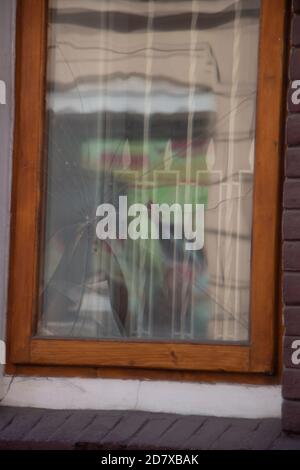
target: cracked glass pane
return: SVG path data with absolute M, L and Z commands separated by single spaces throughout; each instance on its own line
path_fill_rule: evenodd
M 252 0 L 49 0 L 45 149 L 46 157 L 45 182 L 45 216 L 40 293 L 40 313 L 36 335 L 47 336 L 106 339 L 111 338 L 208 342 L 247 342 L 249 338 L 249 319 L 253 178 L 255 154 L 255 115 L 259 34 L 260 1 Z M 182 231 L 182 237 L 176 237 L 177 219 L 172 213 L 169 222 L 169 237 L 163 237 L 164 221 L 161 217 L 154 220 L 149 216 L 152 205 L 175 204 L 184 211 L 185 204 L 204 205 L 204 245 L 197 249 L 186 249 L 187 235 Z M 126 230 L 133 219 L 132 214 L 122 220 L 119 198 L 126 196 L 128 207 L 137 203 L 146 208 L 139 220 L 141 229 L 157 235 L 135 239 L 120 236 L 120 225 Z M 115 238 L 99 238 L 96 233 L 98 222 L 97 207 L 110 203 L 115 209 L 117 234 Z M 198 216 L 193 208 L 191 216 L 194 228 Z

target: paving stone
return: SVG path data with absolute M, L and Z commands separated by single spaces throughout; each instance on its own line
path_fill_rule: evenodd
M 194 435 L 207 419 L 207 417 L 195 416 L 186 416 L 188 417 L 183 417 L 177 420 L 173 426 L 158 440 L 157 444 L 159 448 L 164 449 L 180 449 L 185 442 Z
M 209 449 L 212 444 L 226 431 L 231 424 L 232 420 L 228 418 L 207 417 L 205 421 L 198 431 L 186 441 L 182 442 L 182 449 L 195 450 L 204 450 Z
M 114 415 L 110 416 L 106 415 L 99 414 L 93 421 L 85 430 L 78 435 L 77 442 L 77 447 L 84 447 L 88 443 L 93 443 L 98 444 L 102 447 L 104 438 L 111 430 L 115 428 L 122 419 L 122 415 L 119 414 L 118 416 Z
M 239 445 L 241 449 L 248 450 L 267 450 L 280 435 L 282 431 L 281 421 L 277 419 L 267 419 L 261 421 L 258 426 L 251 432 L 247 432 L 241 440 Z
M 0 407 L 0 432 L 7 426 L 11 423 L 16 413 L 15 409 L 12 408 Z
M 72 449 L 84 450 L 89 449 L 124 449 L 167 450 L 246 449 L 260 450 L 267 449 L 300 449 L 300 436 L 293 436 L 281 432 L 281 421 L 277 419 L 256 420 L 197 416 L 186 416 L 171 414 L 130 411 L 52 410 L 0 407 L 0 450 L 9 449 L 33 449 L 37 450 Z M 299 403 L 292 401 L 285 401 L 284 406 L 286 410 L 285 416 L 290 418 L 295 425 L 300 412 Z M 287 426 L 287 417 L 283 425 Z
M 27 409 L 23 412 L 15 412 L 15 415 L 8 425 L 7 425 L 0 431 L 1 440 L 6 441 L 12 440 L 10 441 L 22 440 L 25 435 L 29 432 L 33 430 L 35 426 L 37 426 L 43 416 L 44 412 L 43 410 L 32 409 L 29 413 Z
M 120 448 L 125 446 L 130 440 L 134 438 L 149 420 L 149 413 L 144 413 L 132 412 L 119 421 L 119 423 L 110 431 L 106 435 L 102 440 L 102 444 L 111 448 L 116 447 Z
M 142 428 L 136 436 L 129 440 L 128 445 L 129 448 L 142 449 L 146 449 L 157 448 L 158 442 L 169 429 L 174 425 L 178 418 L 178 416 L 170 415 L 167 414 L 163 417 L 152 417 Z
M 282 435 L 275 441 L 270 449 L 271 450 L 300 450 L 300 437 L 288 435 L 285 435 L 283 432 Z
M 71 415 L 72 411 L 61 411 L 52 410 L 50 411 L 46 411 L 39 422 L 34 428 L 30 430 L 23 436 L 23 440 L 40 442 L 47 441 L 49 438 L 51 436 L 58 432 L 60 428 L 67 420 Z
M 259 420 L 251 419 L 239 419 L 237 420 L 232 420 L 231 424 L 209 448 L 217 450 L 229 450 L 233 449 L 237 450 L 241 449 L 241 450 L 245 449 L 245 441 L 248 435 L 258 429 L 260 422 Z
M 88 410 L 84 411 L 80 410 L 71 414 L 69 418 L 65 420 L 63 424 L 53 433 L 49 436 L 48 440 L 59 442 L 73 442 L 77 441 L 79 436 L 87 427 L 91 425 L 94 419 L 96 419 L 97 412 Z

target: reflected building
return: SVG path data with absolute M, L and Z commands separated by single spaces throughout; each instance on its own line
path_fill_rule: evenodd
M 255 121 L 257 76 L 258 49 L 260 2 L 251 0 L 172 0 L 158 1 L 118 0 L 88 0 L 84 2 L 76 0 L 51 0 L 48 36 L 47 93 L 45 144 L 47 151 L 46 183 L 47 187 L 44 270 L 41 285 L 41 314 L 37 334 L 67 337 L 170 339 L 174 340 L 247 342 L 249 334 L 249 309 Z M 96 240 L 96 207 L 105 201 L 116 204 L 120 195 L 126 195 L 129 203 L 205 203 L 205 242 L 203 251 L 189 252 L 184 250 L 184 240 Z

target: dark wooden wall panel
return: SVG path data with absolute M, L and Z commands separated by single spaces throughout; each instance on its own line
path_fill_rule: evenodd
M 293 0 L 293 9 L 294 13 L 300 13 L 300 0 Z
M 300 241 L 287 241 L 284 243 L 283 260 L 284 270 L 287 271 L 295 271 L 299 272 L 300 270 Z
M 288 148 L 286 152 L 285 168 L 286 172 L 286 176 L 291 178 L 300 177 L 300 148 L 296 147 L 294 148 Z
M 300 433 L 300 360 L 295 360 L 295 351 L 297 356 L 297 352 L 300 342 L 300 220 L 300 102 L 292 101 L 293 93 L 300 88 L 294 81 L 300 81 L 300 0 L 293 0 L 292 4 L 289 65 L 289 79 L 287 99 L 286 141 L 285 162 L 285 176 L 283 200 L 283 291 L 285 334 L 283 345 L 283 362 L 284 366 L 282 387 L 283 393 L 282 422 L 284 430 L 291 432 Z
M 286 400 L 283 402 L 283 406 L 282 421 L 283 429 L 290 432 L 299 433 L 300 411 L 300 401 L 294 400 Z
M 285 393 L 285 398 L 288 400 L 298 400 L 300 392 L 300 370 L 298 370 L 286 369 L 283 379 L 283 385 Z
M 288 241 L 291 240 L 300 240 L 300 211 L 290 210 L 285 210 L 283 214 L 283 238 Z
M 300 336 L 300 324 L 299 320 L 300 312 L 300 307 L 298 306 L 286 306 L 284 310 L 285 324 L 285 334 L 288 336 Z

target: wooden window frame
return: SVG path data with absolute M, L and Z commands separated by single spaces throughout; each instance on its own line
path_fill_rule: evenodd
M 126 376 L 130 370 L 132 376 L 147 376 L 166 377 L 169 371 L 175 377 L 187 378 L 191 380 L 203 377 L 223 377 L 223 373 L 231 373 L 239 380 L 246 372 L 256 377 L 273 374 L 277 366 L 276 353 L 278 346 L 275 333 L 278 329 L 278 287 L 280 228 L 280 188 L 283 80 L 284 74 L 286 0 L 276 0 L 276 9 L 273 0 L 262 0 L 260 32 L 257 105 L 254 199 L 252 246 L 250 321 L 250 344 L 207 344 L 103 340 L 35 338 L 33 334 L 36 325 L 38 308 L 37 295 L 39 280 L 39 257 L 43 208 L 43 182 L 44 154 L 43 134 L 45 105 L 46 31 L 47 0 L 19 0 L 17 19 L 16 93 L 12 219 L 8 321 L 8 372 L 16 371 L 33 373 L 52 370 L 55 375 L 87 375 L 96 370 L 96 376 L 103 375 Z

